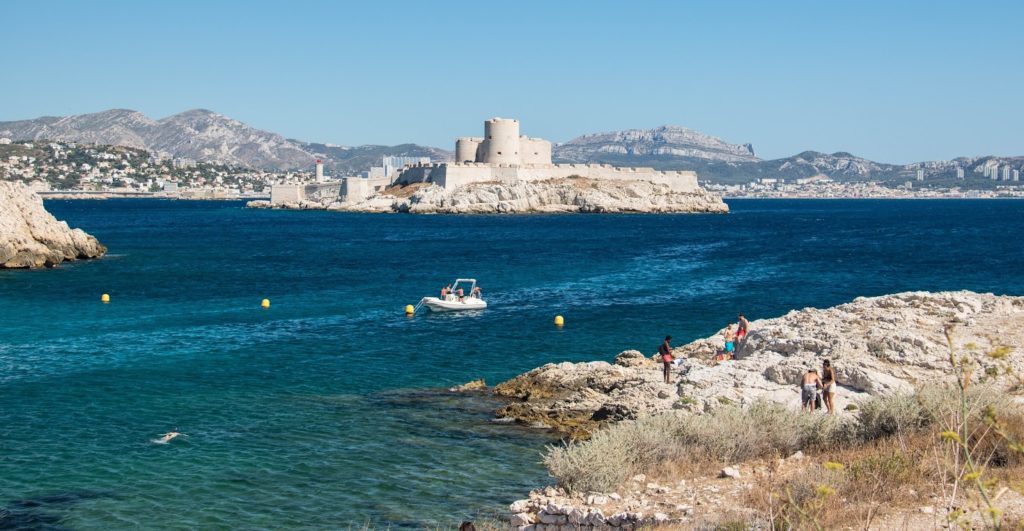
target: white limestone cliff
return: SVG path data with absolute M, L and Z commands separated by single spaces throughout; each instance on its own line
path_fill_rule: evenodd
M 495 387 L 495 394 L 513 399 L 497 415 L 531 425 L 543 425 L 574 436 L 584 436 L 606 423 L 680 409 L 696 413 L 708 411 L 725 404 L 747 405 L 763 399 L 799 408 L 798 377 L 809 368 L 821 369 L 822 360 L 830 359 L 836 369 L 839 387 L 836 402 L 838 410 L 866 396 L 913 391 L 916 387 L 940 380 L 949 381 L 951 370 L 944 328 L 953 322 L 953 337 L 957 350 L 977 358 L 978 370 L 997 383 L 1024 388 L 1018 378 L 1024 369 L 1024 297 L 958 292 L 912 292 L 861 299 L 831 308 L 794 310 L 782 317 L 752 321 L 749 337 L 738 351 L 738 359 L 716 363 L 711 358 L 724 347 L 719 334 L 674 349 L 675 355 L 687 359 L 675 372 L 672 384 L 663 384 L 660 363 L 635 350 L 619 354 L 614 365 L 604 362 L 546 364 Z M 998 359 L 987 354 L 1001 350 Z
M 247 205 L 252 208 L 323 209 L 335 211 L 383 213 L 397 212 L 423 214 L 506 214 L 531 213 L 728 213 L 728 207 L 719 196 L 699 188 L 693 192 L 675 192 L 666 185 L 642 181 L 620 181 L 577 178 L 564 178 L 511 184 L 493 182 L 469 184 L 449 191 L 434 185 L 414 185 L 387 193 L 378 194 L 360 202 L 323 204 L 310 201 L 273 206 L 267 201 L 251 202 Z
M 71 229 L 66 222 L 59 221 L 45 209 L 41 198 L 20 182 L 0 182 L 0 268 L 28 268 L 51 267 L 65 261 L 100 257 L 106 253 L 106 248 L 92 236 L 79 229 Z

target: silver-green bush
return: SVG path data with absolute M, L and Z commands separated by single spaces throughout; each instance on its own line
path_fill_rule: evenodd
M 676 460 L 707 461 L 719 463 L 735 463 L 754 458 L 789 454 L 797 450 L 822 449 L 841 444 L 852 444 L 920 430 L 938 422 L 959 407 L 957 395 L 947 386 L 930 386 L 915 395 L 896 395 L 870 398 L 861 402 L 851 417 L 801 413 L 775 403 L 759 402 L 746 408 L 730 405 L 702 415 L 674 413 L 618 423 L 599 431 L 589 440 L 548 447 L 544 463 L 561 486 L 573 491 L 610 491 L 635 474 L 650 473 L 660 464 Z M 990 407 L 1003 408 L 1009 403 L 1005 396 L 992 388 L 977 386 L 969 394 L 969 408 L 978 415 Z

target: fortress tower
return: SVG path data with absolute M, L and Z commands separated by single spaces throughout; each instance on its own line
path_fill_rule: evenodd
M 551 143 L 546 140 L 521 136 L 519 121 L 514 119 L 493 118 L 484 122 L 484 138 L 461 137 L 456 140 L 455 159 L 456 163 L 472 162 L 499 165 L 551 165 Z
M 517 164 L 521 162 L 519 154 L 520 148 L 519 136 L 520 125 L 517 119 L 511 119 L 493 118 L 484 122 L 484 138 L 482 144 L 484 163 L 495 164 Z
M 456 140 L 456 152 L 455 163 L 474 162 L 479 162 L 478 152 L 483 139 L 471 137 L 461 137 Z

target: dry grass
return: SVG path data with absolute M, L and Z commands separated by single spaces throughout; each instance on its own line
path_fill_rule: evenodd
M 430 186 L 432 183 L 421 182 L 404 185 L 394 185 L 385 189 L 382 193 L 391 195 L 400 198 L 409 198 L 419 190 Z
M 863 402 L 855 414 L 844 418 L 803 414 L 772 404 L 757 404 L 746 410 L 728 406 L 705 416 L 666 415 L 617 424 L 596 433 L 590 440 L 549 447 L 544 461 L 561 486 L 576 492 L 612 492 L 633 475 L 642 474 L 659 479 L 705 476 L 722 465 L 756 461 L 767 464 L 768 473 L 760 478 L 746 501 L 762 521 L 781 529 L 843 526 L 868 527 L 883 512 L 896 506 L 913 507 L 957 504 L 973 495 L 962 462 L 963 450 L 948 439 L 950 431 L 962 414 L 959 396 L 953 387 L 931 386 L 913 396 L 876 398 Z M 969 390 L 966 401 L 970 428 L 967 445 L 984 472 L 985 481 L 998 481 L 1011 486 L 1024 481 L 1024 452 L 1011 441 L 1024 441 L 1024 409 L 1012 405 L 1007 396 L 988 387 L 976 386 Z M 809 454 L 794 474 L 788 460 L 780 470 L 779 459 L 799 449 Z
M 698 466 L 705 467 L 791 453 L 801 448 L 824 447 L 848 439 L 852 433 L 851 427 L 837 418 L 823 415 L 804 415 L 772 403 L 758 403 L 745 410 L 737 406 L 724 407 L 709 415 L 664 415 L 620 423 L 599 431 L 586 441 L 572 441 L 548 448 L 544 463 L 562 487 L 579 492 L 610 492 L 635 474 L 645 474 L 657 477 L 667 469 Z
M 870 528 L 884 512 L 901 507 L 914 509 L 931 505 L 939 512 L 944 500 L 954 499 L 954 504 L 969 492 L 962 490 L 958 495 L 949 491 L 957 475 L 956 451 L 939 434 L 942 425 L 935 423 L 933 428 L 894 433 L 870 442 L 813 454 L 808 465 L 789 475 L 769 475 L 762 478 L 748 496 L 748 505 L 770 518 L 776 528 L 789 529 L 849 527 Z M 972 450 L 984 467 L 990 480 L 1011 484 L 1024 478 L 1024 454 L 1011 448 L 1010 441 L 990 430 L 978 430 L 971 442 Z M 1002 418 L 1008 426 L 1013 425 L 1012 440 L 1024 435 L 1024 413 L 1019 408 L 1007 409 Z M 1010 521 L 1006 529 L 1016 529 Z

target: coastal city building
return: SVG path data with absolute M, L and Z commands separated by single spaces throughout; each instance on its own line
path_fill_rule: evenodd
M 145 150 L 129 147 L 57 141 L 49 142 L 14 141 L 4 145 L 0 157 L 0 180 L 22 181 L 34 189 L 45 193 L 47 197 L 95 197 L 138 196 L 216 198 L 244 198 L 265 197 L 264 191 L 281 174 L 260 170 L 229 167 L 215 163 L 197 162 L 178 164 L 168 157 L 154 156 Z
M 1002 167 L 1002 180 L 1005 181 L 1009 181 L 1011 176 L 1011 167 L 1007 165 Z
M 924 181 L 925 173 L 924 175 L 924 170 L 920 168 L 916 170 L 916 177 L 917 181 Z
M 1019 175 L 1020 173 L 1018 169 L 1014 169 L 1012 173 L 1012 180 L 1016 182 L 1020 181 L 1019 180 Z
M 407 166 L 417 164 L 429 164 L 432 160 L 428 157 L 384 156 L 382 160 L 381 166 L 372 166 L 367 174 L 367 178 L 373 179 L 389 177 L 393 175 Z
M 959 180 L 963 180 L 965 177 L 964 173 L 964 169 L 961 167 L 957 167 L 956 170 L 956 178 Z

